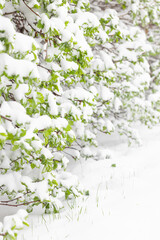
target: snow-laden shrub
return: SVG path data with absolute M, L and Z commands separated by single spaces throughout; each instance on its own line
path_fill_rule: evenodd
M 0 0 L 0 148 L 0 195 L 4 195 L 6 201 L 0 201 L 0 205 L 25 206 L 30 213 L 34 206 L 41 205 L 46 213 L 59 211 L 62 207 L 63 199 L 79 196 L 83 191 L 76 177 L 65 170 L 70 159 L 89 158 L 109 158 L 109 152 L 96 150 L 98 144 L 96 138 L 98 132 L 110 134 L 116 129 L 121 134 L 127 135 L 130 141 L 140 141 L 136 131 L 132 127 L 132 123 L 140 121 L 150 127 L 160 121 L 159 108 L 160 104 L 159 93 L 159 68 L 160 64 L 158 56 L 160 49 L 158 30 L 160 25 L 159 6 L 158 1 L 125 1 L 121 0 L 113 1 L 91 1 L 91 5 L 85 0 Z M 3 235 L 11 234 L 14 238 L 14 232 L 10 233 L 2 224 L 1 231 Z
M 17 235 L 19 230 L 23 229 L 24 226 L 29 226 L 27 220 L 28 214 L 25 210 L 21 209 L 17 211 L 17 213 L 13 215 L 7 216 L 4 217 L 3 223 L 0 222 L 0 239 L 7 240 L 16 239 Z

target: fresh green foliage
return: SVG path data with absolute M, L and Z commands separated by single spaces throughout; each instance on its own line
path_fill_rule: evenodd
M 35 206 L 41 205 L 45 213 L 58 212 L 63 206 L 63 201 L 85 194 L 89 196 L 89 191 L 84 192 L 77 178 L 67 171 L 67 165 L 70 159 L 77 160 L 81 158 L 107 159 L 109 156 L 107 152 L 98 150 L 97 133 L 110 134 L 114 131 L 118 131 L 120 135 L 127 135 L 130 144 L 134 142 L 141 143 L 138 135 L 133 126 L 135 122 L 140 122 L 150 127 L 158 123 L 160 119 L 160 90 L 159 86 L 160 80 L 160 39 L 159 35 L 160 19 L 160 10 L 159 1 L 101 0 L 92 1 L 80 0 L 20 0 L 0 0 L 0 196 L 4 195 L 6 199 L 4 203 L 0 198 L 0 205 L 17 206 L 26 206 L 26 211 L 31 212 Z M 7 230 L 4 224 L 0 225 L 0 234 L 6 239 L 16 239 L 17 224 L 14 219 Z M 23 220 L 21 226 L 28 224 Z M 110 167 L 116 167 L 115 163 Z

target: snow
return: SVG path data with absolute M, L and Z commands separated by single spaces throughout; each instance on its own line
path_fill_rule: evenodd
M 149 95 L 148 99 L 152 102 L 156 102 L 160 100 L 160 96 L 158 92 L 157 93 L 151 94 Z
M 52 119 L 47 115 L 42 115 L 44 116 L 40 116 L 36 118 L 32 118 L 29 130 L 32 131 L 34 131 L 34 129 L 41 130 L 52 127 L 53 128 L 57 128 L 61 129 L 62 128 L 66 128 L 68 124 L 68 121 L 66 119 L 62 118 Z
M 113 99 L 114 95 L 110 90 L 110 89 L 106 87 L 101 85 L 100 88 L 100 96 L 104 101 L 108 101 Z
M 78 70 L 78 64 L 72 61 L 67 61 L 66 59 L 62 59 L 61 62 L 61 67 L 62 67 L 64 71 L 71 70 Z
M 21 84 L 17 87 L 19 88 L 16 88 L 16 84 L 13 84 L 13 91 L 12 89 L 15 99 L 18 101 L 22 100 L 21 99 L 25 100 L 25 94 L 29 91 L 29 87 L 28 84 Z
M 79 120 L 81 115 L 82 114 L 80 110 L 74 105 L 70 102 L 69 101 L 65 101 L 64 104 L 63 102 L 59 108 L 61 116 L 64 117 L 66 113 L 67 114 L 72 113 L 75 118 L 78 117 Z
M 158 114 L 149 107 L 159 102 L 158 91 L 150 95 L 145 102 L 145 88 L 149 86 L 158 70 L 154 71 L 153 78 L 151 78 L 151 68 L 146 54 L 154 49 L 147 42 L 146 31 L 139 27 L 130 27 L 121 22 L 121 18 L 126 12 L 125 10 L 122 15 L 113 9 L 104 9 L 104 17 L 109 21 L 104 32 L 99 20 L 102 13 L 96 14 L 82 11 L 83 4 L 89 1 L 79 0 L 78 6 L 74 10 L 73 4 L 66 3 L 62 0 L 55 0 L 49 5 L 49 0 L 43 1 L 43 7 L 37 11 L 31 8 L 40 6 L 39 0 L 29 0 L 28 4 L 20 0 L 20 7 L 15 5 L 15 10 L 25 15 L 24 26 L 30 24 L 26 29 L 22 28 L 30 37 L 16 31 L 11 21 L 5 17 L 0 16 L 0 39 L 0 70 L 2 90 L 8 88 L 8 97 L 5 92 L 1 97 L 0 112 L 2 120 L 0 126 L 0 144 L 2 148 L 0 155 L 1 167 L 12 167 L 11 161 L 26 161 L 24 168 L 21 173 L 15 171 L 0 175 L 0 184 L 10 192 L 19 191 L 15 198 L 19 198 L 23 191 L 32 191 L 42 200 L 52 201 L 57 209 L 63 206 L 58 199 L 54 199 L 57 195 L 63 203 L 66 188 L 71 189 L 74 195 L 80 195 L 76 188 L 81 182 L 86 190 L 86 196 L 73 200 L 64 201 L 65 208 L 60 214 L 46 215 L 40 216 L 41 210 L 29 217 L 30 228 L 22 231 L 18 237 L 19 240 L 30 239 L 37 239 L 76 240 L 83 239 L 136 240 L 159 239 L 160 235 L 158 231 L 160 215 L 160 209 L 159 172 L 160 168 L 159 157 L 159 138 L 160 126 L 150 131 L 143 127 L 139 127 L 144 140 L 144 145 L 140 147 L 133 146 L 128 148 L 124 139 L 115 134 L 110 137 L 99 135 L 100 148 L 88 147 L 90 141 L 97 146 L 96 131 L 88 123 L 97 125 L 102 132 L 105 128 L 109 133 L 115 129 L 116 124 L 121 126 L 120 131 L 127 131 L 135 138 L 136 132 L 129 126 L 125 127 L 125 120 L 119 118 L 119 110 L 124 107 L 127 111 L 128 106 L 138 108 L 146 113 L 148 118 L 153 114 L 153 122 L 159 121 Z M 7 231 L 13 235 L 14 223 L 20 229 L 23 225 L 23 219 L 28 215 L 21 209 L 17 214 L 5 217 L 3 223 L 0 222 L 0 229 Z M 68 88 L 69 76 L 65 84 L 65 72 L 77 71 L 79 76 L 82 69 L 84 74 L 95 76 L 87 81 L 91 84 L 85 84 L 85 77 L 80 84 L 72 84 Z M 49 143 L 43 141 L 44 135 L 50 132 L 41 133 L 48 128 L 59 129 L 48 136 L 70 152 L 55 153 L 56 148 L 49 149 Z M 40 154 L 48 160 L 48 169 L 52 163 L 53 155 L 59 162 L 56 171 L 40 174 L 43 169 L 43 158 L 38 158 Z M 150 12 L 149 17 L 147 8 L 143 10 L 143 4 L 138 1 L 138 5 L 132 8 L 147 24 L 154 13 Z M 29 98 L 37 103 L 37 113 L 30 117 L 22 105 Z M 11 143 L 20 149 L 14 151 L 10 150 L 9 137 L 6 143 L 6 151 L 3 150 L 3 142 L 7 137 L 7 131 L 15 135 Z M 48 179 L 54 179 L 61 188 L 55 187 L 52 196 L 48 191 Z M 9 209 L 4 207 L 0 200 L 0 218 L 11 213 Z M 70 139 L 76 138 L 78 142 L 73 143 L 74 152 L 65 146 Z M 131 96 L 139 92 L 139 96 L 135 97 L 129 102 L 125 102 L 125 93 L 129 94 L 132 90 Z M 67 42 L 72 50 L 71 52 L 59 49 L 61 44 Z M 75 162 L 64 156 L 71 153 L 80 160 Z M 86 69 L 79 68 L 79 63 L 83 67 L 81 63 L 81 56 L 86 60 Z M 98 46 L 102 41 L 107 42 L 103 51 L 98 50 Z M 52 82 L 56 84 L 53 94 L 47 81 Z M 37 169 L 32 169 L 27 163 L 34 162 L 35 157 Z M 78 137 L 89 141 L 81 147 Z M 38 19 L 44 26 L 36 32 Z M 40 81 L 46 81 L 45 86 L 51 90 L 43 89 L 43 84 L 37 86 Z M 86 34 L 91 27 L 93 31 L 93 38 Z M 50 78 L 51 69 L 55 70 L 55 76 Z M 97 72 L 96 76 L 94 70 L 106 71 L 102 75 Z M 43 114 L 43 100 L 46 107 L 46 113 Z M 76 149 L 81 148 L 82 159 Z M 126 115 L 130 120 L 132 116 L 130 111 Z M 52 46 L 52 34 L 55 39 L 54 43 L 55 47 Z M 94 85 L 95 79 L 97 84 L 88 88 L 83 86 Z M 95 119 L 94 115 L 101 115 L 101 118 Z M 0 0 L 2 6 L 7 1 Z M 28 30 L 33 25 L 33 33 Z M 71 126 L 73 130 L 63 129 Z M 70 173 L 64 171 L 68 166 Z M 127 0 L 127 4 L 131 5 L 131 0 Z M 48 13 L 44 13 L 46 4 Z M 5 13 L 13 20 L 12 15 Z M 15 139 L 22 134 L 20 140 Z M 109 113 L 108 119 L 103 118 Z M 38 35 L 44 40 L 37 39 Z M 87 65 L 92 58 L 91 65 Z M 52 116 L 47 115 L 48 110 Z M 73 59 L 79 59 L 78 63 Z M 43 65 L 37 65 L 40 61 Z M 14 101 L 8 101 L 9 97 Z M 9 87 L 13 81 L 12 88 Z M 127 11 L 131 10 L 127 6 Z M 35 34 L 35 39 L 31 38 Z M 38 52 L 42 46 L 42 51 Z M 42 56 L 46 62 L 42 61 Z M 57 146 L 57 150 L 61 147 Z M 29 152 L 33 152 L 33 156 Z
M 159 187 L 160 177 L 159 173 L 160 169 L 159 155 L 160 155 L 159 143 L 160 139 L 159 135 L 160 131 L 160 127 L 149 130 L 144 127 L 140 126 L 139 129 L 143 139 L 143 146 L 139 147 L 135 146 L 128 148 L 125 139 L 115 134 L 109 138 L 100 136 L 99 141 L 102 147 L 109 148 L 112 153 L 112 158 L 108 159 L 95 161 L 91 159 L 84 161 L 82 160 L 75 163 L 70 163 L 69 167 L 72 171 L 72 173 L 78 175 L 80 181 L 89 191 L 90 195 L 77 200 L 68 202 L 68 206 L 61 214 L 53 215 L 43 215 L 42 217 L 38 214 L 34 214 L 29 217 L 30 228 L 21 231 L 18 240 L 37 239 L 51 239 L 62 240 L 66 239 L 71 240 L 85 240 L 90 239 L 95 240 L 99 239 L 104 240 L 108 239 L 113 240 L 121 239 L 126 240 L 159 240 L 160 236 L 159 228 L 160 214 L 160 192 Z M 62 172 L 64 184 L 70 186 L 70 180 L 65 181 L 69 175 Z M 74 178 L 75 184 L 78 178 Z M 1 214 L 6 210 L 2 209 Z M 110 166 L 114 164 L 115 168 Z
M 115 66 L 112 61 L 111 56 L 103 51 L 101 51 L 100 54 L 102 58 L 105 63 L 106 70 L 107 68 L 111 69 L 109 68 L 114 69 L 115 69 Z
M 17 214 L 9 216 L 7 216 L 5 217 L 3 223 L 4 221 L 4 232 L 10 232 L 8 233 L 12 235 L 14 231 L 14 227 L 15 225 L 17 229 L 19 229 L 23 228 L 23 224 L 24 220 L 28 215 L 26 211 L 21 209 L 17 212 Z
M 146 85 L 148 88 L 151 81 L 151 78 L 149 74 L 147 73 L 143 73 L 143 75 L 138 75 L 135 77 L 133 83 L 136 84 L 134 85 L 138 87 L 140 83 L 141 84 L 146 84 Z
M 78 16 L 76 20 L 76 25 L 81 26 L 84 24 L 84 25 L 87 24 L 88 24 L 89 27 L 97 27 L 101 24 L 100 23 L 98 19 L 93 13 L 87 12 L 80 12 L 76 15 Z
M 18 189 L 22 189 L 22 187 L 20 185 L 19 181 L 21 177 L 22 176 L 18 173 L 17 172 L 13 173 L 10 173 L 3 175 L 0 176 L 0 181 L 1 187 L 4 183 L 5 184 L 10 192 L 15 191 L 13 190 L 17 191 Z
M 114 101 L 114 107 L 116 111 L 117 112 L 118 112 L 120 107 L 123 105 L 121 101 L 117 96 Z
M 78 87 L 77 87 L 74 89 L 68 90 L 64 92 L 64 97 L 68 98 L 69 100 L 69 98 L 73 100 L 75 99 L 89 101 L 87 102 L 93 103 L 94 95 L 86 90 L 82 88 Z
M 10 160 L 7 155 L 5 151 L 3 150 L 0 151 L 1 166 L 3 168 L 9 168 L 10 166 Z M 0 128 L 1 130 L 1 125 Z
M 26 114 L 26 110 L 25 109 L 20 103 L 13 101 L 4 101 L 1 106 L 0 109 L 0 114 L 3 116 L 10 116 L 13 122 L 16 124 L 17 123 L 15 122 L 20 123 L 30 122 L 30 117 Z
M 5 129 L 1 124 L 0 127 L 0 134 L 1 132 L 0 136 L 3 140 L 3 137 L 6 137 L 3 135 L 6 135 L 7 134 Z
M 92 51 L 85 38 L 82 32 L 83 31 L 77 30 L 75 33 L 75 35 L 76 39 L 75 39 L 77 43 L 77 47 L 78 47 L 83 51 L 87 51 L 87 53 L 89 57 L 93 57 L 93 55 Z M 75 29 L 76 24 L 72 26 L 74 27 L 73 28 Z
M 14 42 L 13 46 L 14 44 L 14 49 L 15 53 L 20 52 L 25 54 L 26 52 L 27 54 L 28 55 L 24 58 L 27 60 L 33 61 L 34 60 L 34 56 L 32 52 L 34 48 L 34 52 L 37 56 L 37 49 L 40 49 L 40 47 L 36 41 L 31 37 L 20 33 L 16 33 Z M 38 57 L 37 58 L 38 60 Z
M 36 193 L 39 198 L 43 201 L 43 200 L 47 200 L 50 199 L 48 191 L 48 185 L 47 181 L 43 180 L 45 181 L 39 182 L 35 185 L 37 185 L 36 188 Z
M 13 26 L 11 22 L 8 18 L 1 16 L 0 17 L 0 24 L 1 22 L 0 27 L 0 31 L 2 31 L 0 35 L 2 38 L 3 34 L 10 42 L 13 42 L 14 34 L 15 36 L 15 31 Z M 4 33 L 2 32 L 5 31 Z
M 39 7 L 41 5 L 36 1 L 38 0 L 31 0 L 29 3 L 29 5 L 32 9 L 35 5 Z
M 26 77 L 30 76 L 32 78 L 36 78 L 40 79 L 40 77 L 36 64 L 33 63 L 29 61 L 25 60 L 20 60 L 12 58 L 12 57 L 5 53 L 1 53 L 0 56 L 0 74 L 2 74 L 6 69 L 6 73 L 10 76 L 14 76 L 13 75 L 19 76 L 20 79 L 24 77 Z

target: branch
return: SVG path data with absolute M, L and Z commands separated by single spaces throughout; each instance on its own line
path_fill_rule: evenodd
M 36 66 L 38 66 L 47 70 L 47 71 L 51 73 L 51 69 L 47 69 L 49 68 L 43 66 L 39 64 Z
M 71 147 L 67 146 L 69 147 L 65 147 L 65 149 L 71 149 L 79 151 L 77 148 Z
M 4 236 L 2 237 L 6 236 L 6 232 L 5 234 L 1 233 L 0 232 L 0 236 Z
M 0 202 L 0 206 L 5 206 L 16 207 L 32 204 L 30 203 L 42 202 L 39 200 L 35 201 L 25 202 L 24 203 L 18 204 L 11 204 Z
M 104 100 L 99 106 L 96 107 L 98 108 L 104 106 L 104 104 L 110 102 L 111 100 L 112 99 L 108 100 Z
M 84 147 L 79 143 L 77 142 L 79 141 L 75 141 L 80 148 Z
M 17 11 L 12 11 L 14 12 L 7 12 L 2 15 L 5 16 L 12 14 L 17 13 Z
M 0 117 L 4 119 L 13 123 L 12 120 L 0 114 Z M 18 125 L 14 125 L 18 128 L 20 127 Z
M 52 93 L 56 96 L 60 97 L 62 96 L 56 93 L 57 92 L 52 91 Z
M 8 121 L 12 122 L 12 120 L 0 114 L 0 117 Z
M 131 13 L 131 10 L 126 10 L 128 11 L 118 14 L 119 19 L 120 18 L 126 15 Z
M 31 11 L 36 15 L 39 17 L 40 17 L 40 15 L 34 11 L 31 7 L 28 6 L 25 0 L 22 0 L 26 6 L 26 7 L 30 9 L 30 11 Z
M 62 152 L 70 156 L 74 159 L 76 158 L 71 154 L 64 151 Z
M 3 204 L 4 203 L 8 203 L 19 199 L 23 196 L 18 197 L 10 200 L 8 200 L 0 201 L 0 205 L 2 203 Z

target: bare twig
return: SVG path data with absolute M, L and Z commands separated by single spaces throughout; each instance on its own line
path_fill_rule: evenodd
M 15 201 L 21 198 L 23 196 L 19 196 L 19 197 L 9 200 L 6 200 L 0 201 L 0 205 L 1 203 L 4 204 L 2 203 L 7 203 Z
M 51 72 L 51 69 L 49 69 L 46 67 L 39 64 L 36 66 L 38 66 L 45 69 L 49 72 Z
M 25 0 L 22 0 L 26 6 L 26 7 L 30 9 L 30 11 L 31 11 L 36 15 L 39 17 L 40 17 L 40 15 L 34 11 L 31 7 L 29 7 Z
M 64 151 L 62 152 L 70 156 L 74 159 L 76 158 L 71 154 Z
M 102 102 L 98 107 L 97 105 L 97 108 L 101 107 L 106 103 L 110 102 L 112 100 L 110 99 L 111 100 L 106 100 Z
M 8 121 L 12 122 L 12 120 L 2 115 L 0 115 L 0 117 Z
M 73 147 L 68 147 L 70 146 L 64 148 L 68 149 L 77 150 L 78 152 L 78 149 Z
M 52 91 L 52 93 L 56 96 L 60 97 L 62 96 L 56 93 L 57 92 Z
M 0 114 L 0 117 L 4 119 L 13 123 L 14 122 L 10 119 Z M 18 125 L 14 125 L 18 128 L 20 127 Z
M 0 233 L 0 236 L 4 236 L 3 237 L 7 234 L 6 233 L 2 234 L 4 233 Z
M 7 12 L 2 15 L 4 16 L 10 15 L 16 13 L 17 13 L 17 11 L 12 11 L 14 12 Z
M 34 203 L 40 202 L 42 201 L 38 200 L 37 201 L 23 202 L 25 203 L 16 204 L 12 204 L 0 202 L 0 205 L 3 206 L 17 207 L 27 205 Z

